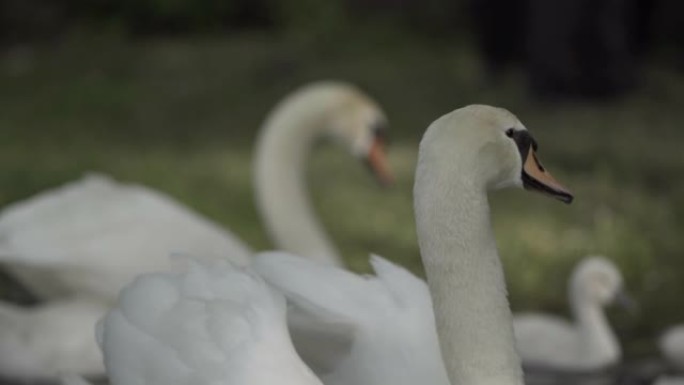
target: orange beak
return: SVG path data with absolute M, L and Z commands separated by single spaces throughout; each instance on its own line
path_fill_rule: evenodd
M 571 203 L 574 197 L 570 191 L 556 180 L 541 164 L 537 158 L 533 148 L 531 146 L 524 161 L 522 176 L 523 184 L 524 188 L 538 191 L 562 201 L 565 203 Z
M 378 181 L 383 186 L 389 186 L 393 184 L 395 180 L 388 163 L 386 154 L 384 141 L 379 137 L 375 137 L 366 158 L 366 162 Z

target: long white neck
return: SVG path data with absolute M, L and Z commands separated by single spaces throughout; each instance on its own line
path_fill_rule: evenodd
M 484 187 L 468 183 L 467 170 L 453 170 L 453 166 L 437 166 L 419 163 L 414 192 L 417 227 L 421 253 L 432 297 L 441 349 L 451 383 L 461 385 L 522 385 L 522 378 L 520 361 L 515 350 L 510 308 L 508 303 L 503 273 L 490 223 L 488 202 Z
M 579 328 L 583 346 L 582 352 L 580 352 L 587 361 L 593 364 L 601 363 L 605 365 L 609 365 L 618 361 L 621 355 L 621 349 L 614 333 L 605 315 L 603 307 L 594 301 L 588 299 L 574 294 L 571 298 L 571 306 Z
M 257 204 L 269 235 L 278 247 L 298 255 L 336 265 L 341 265 L 341 259 L 323 230 L 313 211 L 305 185 L 305 164 L 313 144 L 320 134 L 320 121 L 314 113 L 308 111 L 304 102 L 293 105 L 284 104 L 269 117 L 258 139 L 255 163 L 255 181 Z

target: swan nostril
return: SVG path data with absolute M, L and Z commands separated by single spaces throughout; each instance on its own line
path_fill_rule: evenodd
M 533 153 L 533 158 L 540 171 L 544 172 L 546 171 L 544 167 L 540 162 L 536 156 L 537 155 Z

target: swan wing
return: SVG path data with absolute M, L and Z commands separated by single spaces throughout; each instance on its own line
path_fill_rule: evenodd
M 60 378 L 60 384 L 63 385 L 92 385 L 91 383 L 86 380 L 82 377 L 77 375 L 65 375 Z
M 112 384 L 127 385 L 133 384 L 162 385 L 189 384 L 263 385 L 277 383 L 291 385 L 321 385 L 312 373 L 301 361 L 294 351 L 287 331 L 285 313 L 285 300 L 249 270 L 231 266 L 226 263 L 191 263 L 187 270 L 177 273 L 161 273 L 142 275 L 122 291 L 117 305 L 97 326 L 97 338 L 104 355 L 105 365 Z
M 680 370 L 684 370 L 684 325 L 679 325 L 669 329 L 663 334 L 659 340 L 659 347 L 662 353 L 670 363 Z
M 41 281 L 53 283 L 50 287 L 32 288 L 40 295 L 62 290 L 83 291 L 94 290 L 113 299 L 122 286 L 140 272 L 156 270 L 168 266 L 168 255 L 175 252 L 207 256 L 218 259 L 227 257 L 240 265 L 248 262 L 249 250 L 234 236 L 217 225 L 193 212 L 164 194 L 139 185 L 119 183 L 106 176 L 94 174 L 9 206 L 0 213 L 0 261 L 21 271 L 16 274 L 28 286 Z M 37 278 L 23 271 L 33 268 L 50 271 L 49 276 Z M 89 281 L 78 282 L 78 275 Z M 63 289 L 64 284 L 78 286 Z
M 435 384 L 448 384 L 439 350 L 429 292 L 425 283 L 404 269 L 377 256 L 370 258 L 376 275 L 360 275 L 335 267 L 279 252 L 257 254 L 253 266 L 265 280 L 285 295 L 291 305 L 287 315 L 295 346 L 302 357 L 323 379 L 326 384 L 360 383 L 371 384 L 382 383 L 405 384 L 425 381 Z
M 362 279 L 351 273 L 283 252 L 259 253 L 253 260 L 253 267 L 265 280 L 288 298 L 290 305 L 288 312 L 288 324 L 295 345 L 299 354 L 317 373 L 329 373 L 350 353 L 357 326 L 350 314 L 355 305 L 349 296 L 344 293 L 345 287 L 339 286 L 340 281 L 351 280 L 358 284 Z M 357 285 L 349 284 L 346 289 L 354 289 Z

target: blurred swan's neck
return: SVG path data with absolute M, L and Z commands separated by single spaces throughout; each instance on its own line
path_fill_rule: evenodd
M 490 223 L 488 203 L 485 188 L 469 183 L 468 170 L 453 170 L 454 166 L 442 167 L 419 163 L 414 194 L 417 227 L 421 253 L 432 297 L 441 349 L 451 383 L 461 385 L 479 385 L 483 384 L 522 385 L 520 360 L 515 352 L 510 308 L 508 303 L 503 273 Z
M 341 264 L 338 254 L 326 235 L 313 211 L 305 185 L 306 169 L 305 164 L 313 144 L 320 134 L 320 119 L 315 112 L 317 108 L 308 103 L 286 101 L 270 115 L 265 124 L 258 139 L 255 163 L 256 167 L 255 180 L 257 204 L 268 233 L 278 247 L 298 255 L 336 265 Z
M 621 349 L 614 333 L 606 317 L 604 310 L 600 304 L 582 297 L 576 296 L 572 296 L 571 301 L 572 310 L 577 323 L 584 348 L 582 352 L 587 362 L 589 362 L 593 365 L 600 364 L 609 365 L 618 361 L 621 355 Z

